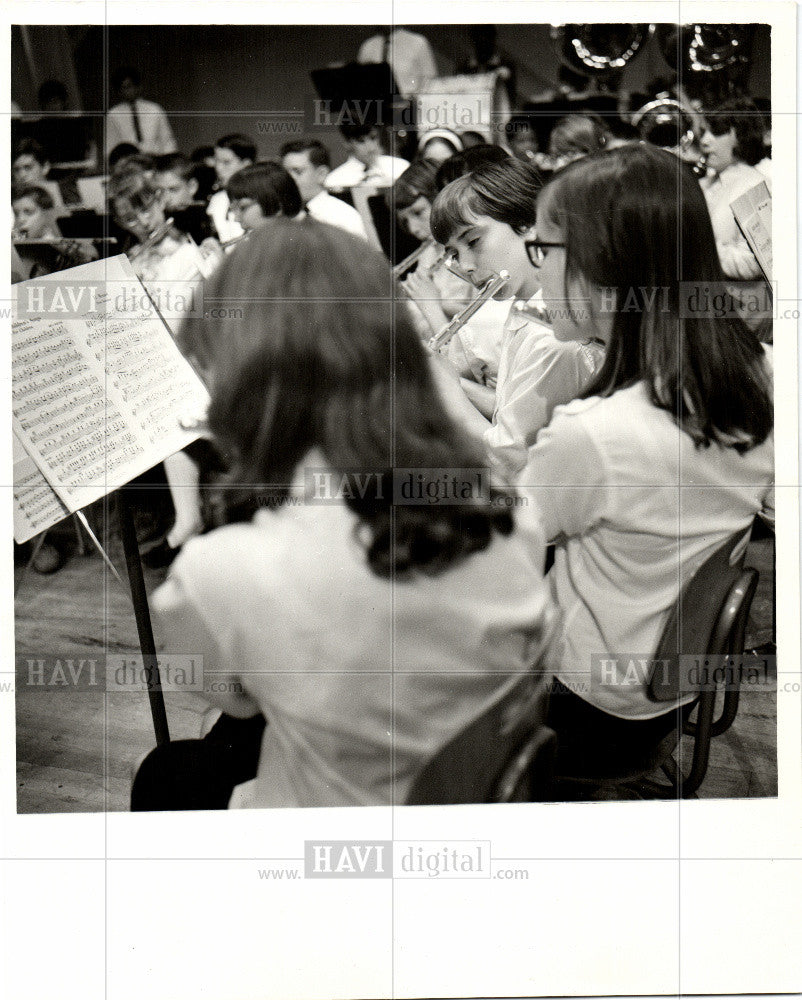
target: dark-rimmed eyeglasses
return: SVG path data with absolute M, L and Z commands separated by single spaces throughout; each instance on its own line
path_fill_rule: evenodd
M 537 267 L 541 266 L 545 259 L 547 250 L 553 248 L 565 248 L 565 244 L 557 242 L 547 242 L 536 239 L 526 239 L 525 244 L 526 251 L 530 262 L 533 266 Z

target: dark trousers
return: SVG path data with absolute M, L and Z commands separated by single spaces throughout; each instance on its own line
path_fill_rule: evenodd
M 223 714 L 204 739 L 174 741 L 154 749 L 142 763 L 135 778 L 131 795 L 131 811 L 174 811 L 212 809 L 225 809 L 235 786 L 256 777 L 263 733 L 266 723 L 261 714 L 249 719 L 238 719 Z
M 595 707 L 575 694 L 558 680 L 554 679 L 550 696 L 548 724 L 557 734 L 558 747 L 555 768 L 555 775 L 592 776 L 598 774 L 600 757 L 605 761 L 605 771 L 626 769 L 627 762 L 641 760 L 690 714 L 693 704 L 669 712 L 649 720 L 631 720 L 618 718 Z

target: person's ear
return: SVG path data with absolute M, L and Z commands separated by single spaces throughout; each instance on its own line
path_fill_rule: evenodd
M 323 184 L 329 172 L 329 168 L 322 164 L 316 167 L 314 176 L 318 183 Z
M 196 178 L 190 177 L 187 182 L 187 185 L 190 195 L 194 198 L 197 193 L 198 189 L 198 182 Z

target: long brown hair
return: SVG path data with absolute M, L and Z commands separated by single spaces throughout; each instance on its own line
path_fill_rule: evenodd
M 428 359 L 403 302 L 396 301 L 390 268 L 383 256 L 352 235 L 310 219 L 295 222 L 280 218 L 255 233 L 225 259 L 203 292 L 215 320 L 189 319 L 181 332 L 182 345 L 207 374 L 212 397 L 208 418 L 213 433 L 232 460 L 229 482 L 283 501 L 299 463 L 312 448 L 319 448 L 334 471 L 369 470 L 380 475 L 385 488 L 368 496 L 345 499 L 362 523 L 369 566 L 378 576 L 409 571 L 440 572 L 468 554 L 487 547 L 494 532 L 510 534 L 513 524 L 510 512 L 479 496 L 461 504 L 422 506 L 394 505 L 391 482 L 394 469 L 481 469 L 487 464 L 477 446 L 447 416 L 430 372 Z
M 569 302 L 568 286 L 579 280 L 609 291 L 616 304 L 605 362 L 582 396 L 607 395 L 642 380 L 646 383 L 653 404 L 669 412 L 700 447 L 715 442 L 745 451 L 763 442 L 773 430 L 772 385 L 760 343 L 732 307 L 723 316 L 703 297 L 726 291 L 705 196 L 689 166 L 671 153 L 645 144 L 631 144 L 574 162 L 557 174 L 544 188 L 538 201 L 538 221 L 545 219 L 562 234 L 566 254 L 565 297 Z

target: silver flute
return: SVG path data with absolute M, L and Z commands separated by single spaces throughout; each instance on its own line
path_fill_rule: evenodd
M 491 298 L 506 285 L 510 278 L 509 272 L 503 270 L 488 279 L 481 288 L 477 297 L 470 302 L 458 313 L 451 320 L 444 328 L 430 338 L 428 345 L 432 350 L 438 352 L 445 348 L 465 323 Z

